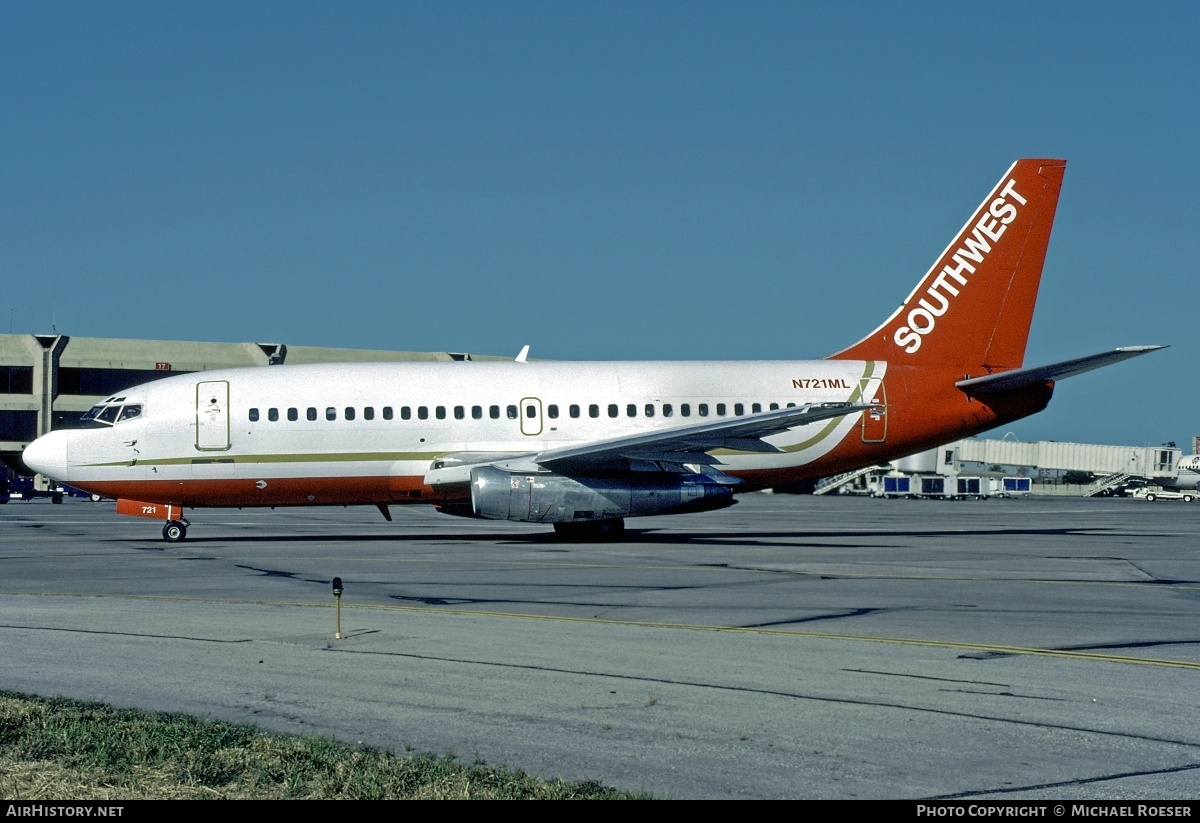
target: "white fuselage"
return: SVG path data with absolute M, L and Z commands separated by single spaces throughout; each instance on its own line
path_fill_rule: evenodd
M 423 481 L 434 461 L 448 454 L 478 453 L 518 455 L 798 405 L 875 398 L 887 367 L 883 362 L 815 361 L 557 363 L 553 362 L 474 362 L 311 365 L 222 370 L 174 376 L 110 397 L 111 405 L 140 405 L 139 416 L 106 427 L 62 432 L 64 467 L 56 479 L 110 496 L 177 502 L 182 505 L 290 505 L 345 503 L 430 502 L 438 496 Z M 796 469 L 820 460 L 850 436 L 859 441 L 861 413 L 787 430 L 766 440 L 778 450 L 719 454 L 722 471 L 734 476 L 761 471 L 786 481 Z

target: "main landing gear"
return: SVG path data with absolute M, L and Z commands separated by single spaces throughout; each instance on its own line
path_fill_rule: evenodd
M 190 524 L 185 520 L 170 520 L 164 525 L 163 532 L 163 537 L 167 542 L 172 543 L 182 542 L 186 538 L 187 526 Z
M 618 541 L 623 538 L 625 525 L 622 518 L 608 520 L 576 522 L 559 522 L 553 524 L 556 534 L 560 539 L 584 542 Z

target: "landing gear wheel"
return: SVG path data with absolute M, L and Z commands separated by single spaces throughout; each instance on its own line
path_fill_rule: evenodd
M 184 540 L 186 536 L 186 526 L 183 522 L 177 521 L 168 521 L 163 528 L 163 537 L 167 542 L 174 543 L 180 542 Z
M 616 541 L 621 540 L 624 534 L 624 519 L 617 519 L 588 522 L 571 522 L 555 523 L 554 528 L 557 535 L 562 539 L 583 542 Z

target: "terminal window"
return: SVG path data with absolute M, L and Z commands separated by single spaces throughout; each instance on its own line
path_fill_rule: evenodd
M 0 441 L 20 441 L 29 442 L 37 437 L 37 424 L 38 412 L 33 410 L 18 410 L 16 411 L 0 411 Z
M 33 367 L 15 366 L 0 366 L 0 394 L 33 394 Z

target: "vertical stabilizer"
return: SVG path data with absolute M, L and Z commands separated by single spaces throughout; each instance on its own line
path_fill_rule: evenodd
M 1001 371 L 1021 367 L 1065 167 L 1063 159 L 1019 159 L 1007 172 L 897 311 L 874 332 L 849 348 L 830 356 L 835 359 L 886 360 L 899 365 L 931 365 L 962 366 L 965 371 Z

